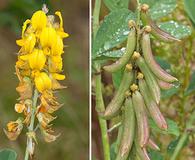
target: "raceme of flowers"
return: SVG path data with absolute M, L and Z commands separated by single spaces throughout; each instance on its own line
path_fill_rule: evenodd
M 46 142 L 50 142 L 55 140 L 58 137 L 54 135 L 53 136 L 50 122 L 56 118 L 51 115 L 52 113 L 61 107 L 61 104 L 59 103 L 54 95 L 54 90 L 65 88 L 64 86 L 60 85 L 59 80 L 64 80 L 66 76 L 62 74 L 63 69 L 62 55 L 64 52 L 64 48 L 63 39 L 69 36 L 64 32 L 63 25 L 63 21 L 60 11 L 55 12 L 55 15 L 47 15 L 44 11 L 40 10 L 33 14 L 31 19 L 27 19 L 24 23 L 22 29 L 22 34 L 21 39 L 16 41 L 17 45 L 21 47 L 18 53 L 18 59 L 15 66 L 17 75 L 19 80 L 19 84 L 16 89 L 20 96 L 17 103 L 15 105 L 15 112 L 25 115 L 19 118 L 15 121 L 10 121 L 7 125 L 7 130 L 4 130 L 7 136 L 11 140 L 15 140 L 21 132 L 25 124 L 28 128 L 33 115 L 32 111 L 35 107 L 35 115 L 38 121 L 37 125 L 40 129 L 43 136 Z M 38 104 L 33 107 L 33 93 L 34 89 L 38 94 Z M 31 133 L 27 133 L 27 136 L 31 136 L 35 140 L 36 135 L 34 131 Z

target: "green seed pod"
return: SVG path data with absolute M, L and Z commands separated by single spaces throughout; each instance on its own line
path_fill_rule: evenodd
M 148 142 L 147 146 L 152 149 L 158 151 L 160 151 L 160 149 L 156 143 L 150 138 Z
M 122 122 L 123 127 L 122 138 L 120 142 L 120 145 L 116 160 L 126 160 L 128 156 L 132 146 L 134 138 L 135 126 L 135 118 L 134 111 L 133 107 L 132 100 L 131 98 L 127 98 L 125 102 L 124 115 L 123 124 Z
M 156 38 L 164 42 L 175 42 L 175 41 L 179 42 L 181 41 L 168 33 L 160 29 L 150 17 L 147 12 L 146 10 L 146 12 L 142 11 L 141 14 L 141 19 L 144 25 L 148 25 L 151 26 L 152 30 L 151 29 L 151 34 Z
M 164 70 L 160 67 L 160 66 L 155 60 L 152 53 L 151 46 L 150 38 L 149 34 L 145 33 L 143 33 L 142 40 L 141 42 L 143 54 L 145 61 L 150 69 L 159 79 L 164 81 L 167 82 L 171 82 L 178 81 L 177 79 L 169 74 Z
M 151 91 L 151 94 L 157 103 L 158 104 L 159 104 L 160 98 L 160 89 L 154 76 L 151 72 L 147 65 L 145 61 L 142 57 L 139 57 L 136 61 L 137 64 L 144 75 L 145 77 L 145 79 L 150 91 Z
M 167 90 L 172 88 L 173 87 L 175 86 L 172 84 L 158 79 L 157 82 L 160 88 L 164 90 Z
M 123 130 L 123 126 L 120 126 L 118 130 L 118 133 L 116 142 L 115 153 L 117 154 L 119 151 L 119 149 L 122 137 Z
M 147 113 L 146 108 L 144 102 L 144 100 L 142 96 L 139 92 L 140 91 L 135 91 L 132 96 L 133 106 L 135 111 L 137 123 L 138 131 L 137 133 L 138 137 L 139 144 L 142 148 L 143 147 L 147 144 L 149 137 L 149 129 Z
M 132 55 L 136 45 L 136 32 L 135 28 L 132 28 L 128 36 L 126 49 L 126 53 L 118 60 L 114 63 L 110 65 L 104 66 L 103 69 L 109 72 L 115 72 L 119 70 L 127 64 L 130 59 L 130 58 Z
M 135 145 L 137 154 L 141 160 L 150 160 L 150 158 L 147 152 L 146 148 L 142 148 L 140 147 L 138 142 L 136 138 L 134 142 Z
M 130 71 L 126 68 L 124 71 L 123 77 L 120 85 L 118 90 L 116 92 L 113 98 L 106 108 L 105 113 L 104 111 L 103 115 L 100 114 L 101 117 L 105 119 L 110 119 L 116 116 L 120 111 L 120 109 L 125 98 L 125 93 L 128 89 L 132 82 L 134 78 L 134 73 L 131 71 Z
M 159 108 L 155 101 L 153 100 L 148 87 L 145 81 L 145 80 L 141 79 L 143 80 L 139 80 L 139 85 L 140 91 L 143 97 L 148 110 L 152 118 L 157 125 L 160 129 L 165 129 L 165 130 L 167 129 L 167 125 L 166 121 L 164 117 L 159 109 Z

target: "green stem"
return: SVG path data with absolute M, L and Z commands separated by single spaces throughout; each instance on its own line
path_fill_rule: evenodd
M 139 0 L 137 0 L 137 23 L 136 21 L 137 27 L 137 40 L 136 51 L 139 52 L 139 47 L 141 46 L 139 46 L 140 32 L 140 4 Z
M 101 0 L 96 0 L 95 2 L 93 14 L 93 37 L 95 37 L 98 29 L 99 27 L 99 19 L 101 4 Z
M 187 121 L 186 128 L 185 132 L 184 132 L 179 140 L 179 141 L 170 160 L 176 160 L 184 145 L 189 136 L 188 128 L 189 130 L 192 126 L 195 120 L 195 110 L 191 115 L 189 121 Z
M 99 74 L 95 76 L 96 84 L 96 108 L 97 112 L 104 112 L 105 110 L 104 102 L 102 94 L 102 85 L 101 81 L 100 66 L 101 65 L 97 64 L 96 67 L 98 73 Z M 110 160 L 110 153 L 109 140 L 107 132 L 107 125 L 106 120 L 105 120 L 98 116 L 99 123 L 101 131 L 102 142 L 103 146 L 104 160 Z
M 28 132 L 33 132 L 34 128 L 35 115 L 37 102 L 38 98 L 38 92 L 35 88 L 33 99 L 32 109 L 31 114 L 30 124 L 28 128 Z M 27 144 L 25 153 L 25 157 L 24 160 L 28 160 L 29 159 L 28 146 L 29 137 L 27 135 Z

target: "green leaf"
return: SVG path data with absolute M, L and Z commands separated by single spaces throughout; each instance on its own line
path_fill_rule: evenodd
M 184 0 L 184 8 L 187 13 L 189 17 L 195 26 L 195 12 L 194 7 L 195 1 L 193 0 Z
M 149 156 L 151 160 L 163 160 L 164 159 L 160 152 L 156 151 L 150 149 L 149 152 Z
M 0 160 L 16 160 L 17 156 L 17 154 L 14 150 L 10 149 L 4 149 L 0 150 Z
M 186 96 L 194 92 L 195 90 L 195 71 L 193 71 L 191 79 L 189 85 L 184 94 L 186 95 L 184 96 Z
M 172 155 L 179 141 L 179 137 L 177 137 L 177 138 L 170 142 L 167 148 L 167 153 L 170 155 Z
M 167 118 L 166 121 L 168 125 L 168 127 L 167 131 L 163 130 L 162 130 L 159 128 L 158 127 L 154 121 L 152 120 L 154 119 L 149 119 L 149 122 L 150 126 L 154 131 L 159 132 L 163 134 L 166 134 L 175 135 L 177 138 L 180 134 L 179 128 L 178 126 L 174 121 Z
M 118 89 L 120 85 L 122 79 L 124 68 L 114 73 L 112 73 L 112 78 L 113 84 L 116 90 L 117 89 Z
M 176 7 L 176 0 L 157 0 L 159 1 L 155 0 L 141 0 L 142 5 L 144 3 L 145 3 L 149 5 L 150 7 L 149 11 L 150 15 L 153 20 L 156 20 L 165 16 L 166 16 L 172 12 Z
M 128 34 L 130 30 L 128 26 L 128 21 L 131 19 L 135 20 L 134 15 L 135 14 L 127 9 L 120 9 L 110 13 L 108 16 L 106 16 L 104 20 L 100 26 L 98 30 L 95 38 L 93 42 L 92 51 L 92 57 L 93 59 L 100 56 L 105 52 L 115 47 L 127 39 Z
M 191 29 L 190 27 L 185 25 L 179 24 L 177 22 L 173 21 L 167 21 L 169 22 L 164 22 L 159 24 L 159 27 L 163 30 L 169 33 L 173 36 L 179 39 L 189 36 L 191 33 Z
M 107 6 L 110 11 L 111 11 L 123 8 L 128 8 L 129 2 L 129 0 L 104 0 L 105 5 Z

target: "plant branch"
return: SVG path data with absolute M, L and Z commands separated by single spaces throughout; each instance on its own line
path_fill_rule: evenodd
M 93 37 L 95 37 L 98 29 L 99 27 L 99 19 L 101 4 L 101 0 L 95 0 L 95 4 L 93 14 Z
M 33 100 L 32 109 L 31 113 L 30 124 L 28 128 L 28 132 L 33 132 L 34 130 L 34 125 L 35 117 L 36 107 L 38 98 L 39 94 L 38 96 L 38 92 L 35 88 L 34 93 Z M 29 137 L 27 135 L 27 144 L 25 153 L 25 157 L 24 160 L 28 160 L 29 159 L 29 155 L 28 148 Z
M 141 32 L 140 29 L 140 4 L 139 0 L 137 0 L 137 23 L 136 21 L 137 27 L 137 41 L 136 45 L 137 43 L 136 47 L 136 51 L 139 52 L 139 47 L 141 46 L 139 46 L 140 32 Z
M 99 124 L 100 125 L 102 141 L 103 147 L 104 156 L 104 160 L 110 160 L 110 153 L 109 140 L 107 132 L 107 125 L 106 120 L 105 120 L 98 116 Z M 104 112 L 105 110 L 104 102 L 102 94 L 102 87 L 101 78 L 101 74 L 99 74 L 95 76 L 96 84 L 96 111 L 99 112 Z M 98 64 L 97 63 L 96 68 L 98 73 L 100 73 L 100 65 Z

